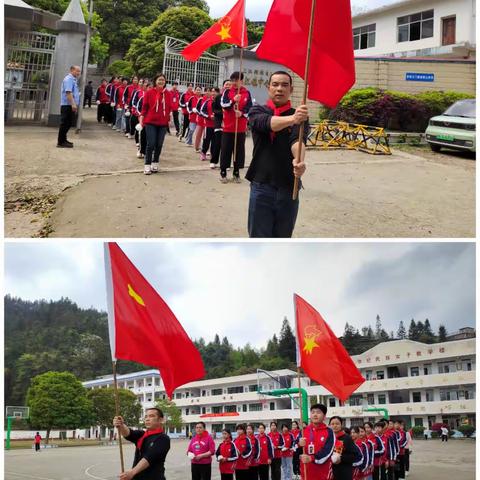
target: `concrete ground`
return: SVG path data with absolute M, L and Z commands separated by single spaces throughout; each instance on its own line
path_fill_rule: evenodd
M 49 449 L 36 453 L 32 450 L 16 450 L 5 452 L 5 480 L 21 480 L 25 479 L 38 480 L 115 480 L 120 470 L 119 449 L 113 445 L 108 447 L 78 447 Z M 471 440 L 451 440 L 446 444 L 436 440 L 419 440 L 414 443 L 409 480 L 473 480 L 475 476 L 475 442 Z M 173 440 L 171 450 L 167 456 L 166 469 L 166 480 L 186 480 L 190 478 L 189 461 L 185 454 L 187 446 L 187 440 Z M 133 445 L 127 444 L 124 448 L 126 466 L 130 466 L 133 458 Z M 215 462 L 212 468 L 212 480 L 219 480 L 218 466 Z
M 218 171 L 212 171 L 206 162 L 201 162 L 193 150 L 178 142 L 174 136 L 167 137 L 160 164 L 161 173 L 147 177 L 142 174 L 142 160 L 136 159 L 134 142 L 95 121 L 95 109 L 87 110 L 81 134 L 70 133 L 68 138 L 75 143 L 75 149 L 59 149 L 55 147 L 57 130 L 45 127 L 9 126 L 5 127 L 5 236 L 14 238 L 38 236 L 72 237 L 246 237 L 246 231 L 249 184 L 245 180 L 240 184 L 220 184 Z M 446 238 L 473 237 L 475 233 L 475 160 L 471 155 L 454 153 L 434 154 L 421 149 L 410 149 L 408 153 L 397 149 L 393 156 L 375 156 L 353 151 L 308 151 L 307 156 L 308 170 L 304 177 L 305 188 L 301 193 L 301 205 L 295 233 L 296 237 L 322 238 L 355 237 L 407 237 Z M 247 138 L 247 164 L 251 158 L 252 142 Z

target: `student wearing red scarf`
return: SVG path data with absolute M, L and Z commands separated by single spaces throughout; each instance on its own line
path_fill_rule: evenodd
M 332 429 L 325 424 L 324 421 L 327 411 L 327 407 L 322 404 L 314 404 L 310 408 L 311 423 L 303 429 L 303 435 L 298 444 L 303 448 L 303 453 L 300 457 L 301 463 L 301 471 L 302 479 L 328 480 L 331 476 L 332 462 L 331 456 L 334 450 L 335 436 Z
M 205 126 L 205 134 L 203 140 L 200 158 L 203 162 L 207 160 L 207 152 L 209 151 L 214 134 L 214 120 L 213 101 L 217 93 L 219 93 L 219 88 L 209 88 L 206 93 L 206 97 L 202 105 L 200 110 L 199 115 L 204 118 Z
M 351 428 L 351 436 L 356 445 L 360 450 L 362 454 L 362 462 L 354 468 L 353 476 L 353 480 L 359 480 L 364 479 L 368 477 L 369 461 L 369 452 L 368 447 L 365 441 L 360 437 L 366 433 L 362 427 L 355 426 Z
M 193 83 L 188 83 L 187 90 L 180 95 L 179 104 L 181 108 L 182 114 L 182 130 L 179 136 L 179 142 L 181 142 L 188 132 L 189 126 L 189 113 L 187 107 L 188 102 L 190 97 L 194 95 L 193 90 Z
M 187 450 L 187 454 L 191 460 L 191 472 L 192 480 L 211 480 L 211 467 L 212 457 L 215 453 L 215 444 L 210 434 L 206 431 L 204 422 L 198 422 L 195 427 L 196 434 L 191 440 Z
M 248 232 L 250 237 L 277 238 L 287 238 L 292 236 L 298 212 L 299 204 L 298 198 L 293 201 L 292 196 L 295 177 L 300 178 L 305 171 L 304 155 L 306 148 L 302 148 L 301 158 L 298 153 L 299 147 L 298 141 L 300 125 L 304 122 L 305 128 L 303 141 L 305 145 L 309 131 L 307 106 L 303 105 L 294 110 L 290 103 L 290 97 L 293 91 L 292 78 L 287 72 L 279 71 L 272 74 L 267 86 L 270 99 L 265 106 L 256 105 L 250 109 L 249 119 L 254 145 L 252 161 L 246 175 L 251 184 L 248 218 Z
M 170 93 L 166 88 L 166 78 L 162 73 L 154 77 L 152 89 L 146 91 L 143 98 L 141 114 L 139 121 L 140 125 L 146 129 L 146 135 L 147 145 L 146 149 L 144 173 L 148 175 L 152 173 L 158 172 L 159 159 L 170 119 L 171 109 L 171 100 Z
M 270 466 L 274 457 L 274 447 L 271 438 L 265 434 L 265 425 L 261 422 L 258 427 L 258 432 L 259 432 L 257 436 L 260 453 L 259 452 L 258 466 L 258 470 L 259 480 L 269 480 L 269 464 Z
M 270 431 L 268 435 L 272 442 L 274 449 L 274 457 L 271 463 L 271 480 L 281 480 L 281 456 L 282 450 L 284 443 L 282 435 L 278 432 L 277 427 L 277 423 L 273 421 L 270 424 Z
M 163 432 L 163 424 L 164 416 L 162 410 L 158 408 L 150 408 L 146 410 L 144 419 L 146 430 L 133 430 L 126 426 L 121 416 L 114 417 L 113 425 L 118 428 L 120 434 L 127 440 L 136 445 L 134 460 L 132 469 L 126 471 L 120 474 L 119 480 L 165 480 L 165 470 L 164 465 L 167 454 L 170 448 L 170 438 Z
M 299 457 L 301 453 L 302 449 L 298 445 L 299 439 L 301 438 L 302 434 L 301 430 L 299 429 L 299 425 L 297 421 L 292 421 L 292 425 L 291 432 L 294 438 L 294 443 L 295 449 L 292 462 L 293 468 L 293 473 L 295 477 L 300 477 L 300 462 Z
M 236 480 L 249 480 L 249 471 L 250 457 L 252 453 L 252 446 L 250 440 L 246 434 L 246 428 L 245 424 L 239 424 L 236 428 L 237 436 L 234 442 L 236 448 L 238 452 L 238 457 L 237 462 L 235 468 L 235 476 Z
M 259 467 L 260 447 L 259 442 L 254 432 L 254 428 L 253 424 L 247 424 L 246 430 L 246 434 L 249 439 L 251 443 L 252 449 L 252 453 L 249 458 L 249 480 L 258 480 L 259 476 L 258 467 Z
M 229 429 L 224 429 L 222 432 L 222 436 L 223 440 L 218 447 L 216 451 L 216 457 L 219 465 L 221 480 L 233 480 L 235 469 L 236 460 L 238 459 L 238 452 L 233 442 L 231 433 Z
M 332 460 L 333 480 L 352 480 L 353 476 L 353 468 L 361 464 L 363 457 L 360 449 L 356 446 L 351 437 L 347 435 L 343 429 L 343 419 L 338 416 L 333 416 L 330 420 L 329 425 L 335 433 L 335 443 L 334 452 L 332 455 Z

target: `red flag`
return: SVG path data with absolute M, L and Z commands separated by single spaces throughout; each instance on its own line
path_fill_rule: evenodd
M 158 368 L 169 399 L 176 388 L 190 381 L 201 379 L 206 375 L 200 354 L 169 307 L 128 258 L 116 243 L 105 243 L 105 263 L 107 290 L 108 314 L 110 343 L 113 360 L 120 359 L 133 361 Z
M 181 52 L 184 58 L 189 61 L 196 61 L 205 50 L 216 44 L 224 42 L 242 47 L 246 47 L 248 44 L 246 23 L 245 16 L 245 0 L 239 0 L 232 9 L 199 37 L 190 44 Z
M 355 71 L 350 0 L 317 0 L 315 16 L 308 83 L 308 97 L 332 108 L 336 105 L 355 82 Z M 304 79 L 305 71 L 312 0 L 275 0 L 268 16 L 263 38 L 257 50 L 257 56 L 286 66 Z
M 341 401 L 345 401 L 365 380 L 353 362 L 348 353 L 322 317 L 312 306 L 295 293 L 294 297 L 296 314 L 297 360 L 297 365 L 302 368 L 309 377 L 322 385 Z

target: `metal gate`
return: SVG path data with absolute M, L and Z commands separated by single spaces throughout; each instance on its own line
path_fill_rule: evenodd
M 20 121 L 41 122 L 47 119 L 47 111 L 49 91 L 49 86 L 52 79 L 53 63 L 56 39 L 56 35 L 37 32 L 13 32 L 12 36 L 7 39 L 6 51 L 4 93 L 4 114 L 6 123 Z
M 163 71 L 169 82 L 177 81 L 180 87 L 186 87 L 188 83 L 192 83 L 196 86 L 208 87 L 221 86 L 226 74 L 226 60 L 206 52 L 195 62 L 191 62 L 184 59 L 180 52 L 189 44 L 187 42 L 166 36 L 165 41 L 165 45 Z

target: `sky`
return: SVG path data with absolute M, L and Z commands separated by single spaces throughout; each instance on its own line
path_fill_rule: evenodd
M 217 243 L 167 241 L 163 242 L 119 242 L 120 246 L 146 278 L 169 305 L 192 339 L 202 337 L 209 341 L 217 334 L 228 337 L 235 346 L 244 346 L 247 342 L 256 347 L 263 347 L 272 335 L 279 332 L 283 318 L 287 316 L 293 326 L 293 294 L 297 293 L 318 310 L 337 335 L 341 335 L 346 322 L 358 328 L 375 324 L 376 314 L 380 315 L 384 327 L 388 332 L 397 330 L 399 321 L 403 320 L 407 328 L 411 318 L 423 321 L 428 317 L 435 332 L 442 323 L 450 333 L 464 326 L 475 326 L 475 246 L 469 243 Z M 98 241 L 50 240 L 5 244 L 5 292 L 27 300 L 69 298 L 85 308 L 92 306 L 105 311 L 106 307 L 103 244 Z
M 246 17 L 253 21 L 265 21 L 273 0 L 246 0 Z M 222 17 L 234 4 L 236 0 L 206 0 L 210 8 L 210 14 L 213 18 Z M 360 9 L 363 11 L 398 2 L 398 0 L 351 0 L 352 10 L 354 13 Z

